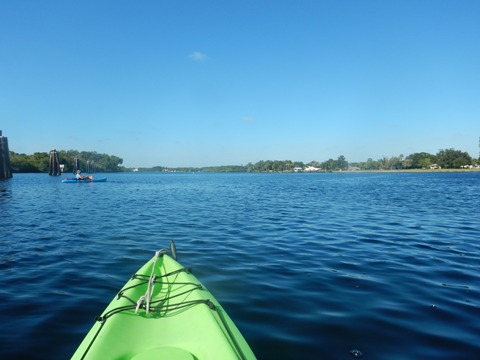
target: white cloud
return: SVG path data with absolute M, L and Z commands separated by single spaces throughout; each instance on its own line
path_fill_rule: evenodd
M 196 61 L 202 61 L 206 60 L 207 56 L 205 54 L 198 51 L 196 51 L 194 52 L 189 54 L 188 56 L 191 60 Z
M 255 119 L 254 119 L 250 117 L 243 117 L 241 120 L 246 123 L 251 123 L 255 122 Z

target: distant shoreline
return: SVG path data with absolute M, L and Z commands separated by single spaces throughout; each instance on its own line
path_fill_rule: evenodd
M 138 173 L 193 173 L 191 172 L 200 173 L 252 173 L 250 174 L 275 173 L 279 174 L 286 173 L 303 173 L 308 174 L 331 173 L 350 173 L 348 174 L 357 173 L 456 173 L 454 172 L 471 173 L 480 172 L 480 168 L 470 169 L 403 169 L 381 170 L 351 170 L 319 171 L 300 171 L 296 172 L 292 171 L 266 171 L 260 172 L 236 171 L 220 171 L 184 170 L 177 170 L 173 168 L 170 170 L 166 170 L 162 171 L 154 170 L 138 171 Z M 97 173 L 135 173 L 131 170 L 127 169 L 122 171 L 102 171 Z M 11 174 L 48 174 L 48 172 L 14 172 Z M 69 171 L 61 174 L 62 176 L 71 174 Z
M 425 173 L 460 172 L 465 173 L 476 172 L 480 172 L 480 168 L 468 169 L 402 169 L 380 170 L 348 170 L 318 171 L 249 171 L 224 171 L 220 170 L 216 171 L 209 170 L 208 172 L 201 169 L 191 170 L 180 170 L 173 168 L 172 168 L 161 171 L 155 170 L 142 170 L 137 173 L 192 173 L 245 173 L 258 174 L 267 173 L 275 173 L 280 174 L 285 173 L 289 173 L 293 174 L 298 173 L 312 174 L 327 173 L 350 173 L 348 174 L 357 173 Z M 127 170 L 119 172 L 134 172 L 131 170 Z
M 480 168 L 474 168 L 472 169 L 402 169 L 380 170 L 358 170 L 348 171 L 350 170 L 344 171 L 334 171 L 337 172 L 347 172 L 352 173 L 359 172 L 375 172 L 382 173 L 387 172 L 385 173 L 398 172 L 405 172 L 409 173 L 414 172 L 429 172 L 433 173 L 444 172 L 480 172 Z

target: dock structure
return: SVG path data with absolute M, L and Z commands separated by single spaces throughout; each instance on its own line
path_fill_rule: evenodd
M 54 149 L 50 152 L 49 165 L 49 175 L 53 176 L 57 176 L 61 175 L 61 168 L 59 162 L 58 152 Z
M 7 179 L 12 177 L 10 161 L 10 157 L 8 143 L 8 139 L 2 135 L 2 130 L 0 130 L 0 179 Z

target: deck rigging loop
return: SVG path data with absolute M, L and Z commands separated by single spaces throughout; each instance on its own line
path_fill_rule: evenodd
M 141 296 L 137 302 L 137 305 L 135 310 L 135 314 L 138 314 L 138 311 L 140 307 L 141 307 L 145 300 L 145 296 Z
M 150 277 L 148 283 L 147 289 L 145 295 L 140 298 L 139 301 L 143 297 L 146 303 L 146 311 L 147 315 L 149 314 L 150 306 L 151 299 L 154 291 L 156 277 L 155 273 L 155 269 L 156 263 L 159 257 L 168 252 L 164 249 L 163 249 L 156 251 L 153 261 L 153 263 Z M 137 301 L 137 308 L 140 306 Z

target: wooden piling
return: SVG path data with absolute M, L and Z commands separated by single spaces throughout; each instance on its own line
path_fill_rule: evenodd
M 73 171 L 74 175 L 77 171 L 78 170 L 80 170 L 80 162 L 79 158 L 74 158 Z
M 8 139 L 2 135 L 2 131 L 0 129 L 0 179 L 4 179 L 11 178 L 12 176 L 10 162 L 10 157 L 8 143 Z
M 57 153 L 56 149 L 54 149 L 50 152 L 49 165 L 49 175 L 56 176 L 61 175 L 61 170 L 59 162 L 58 151 Z

